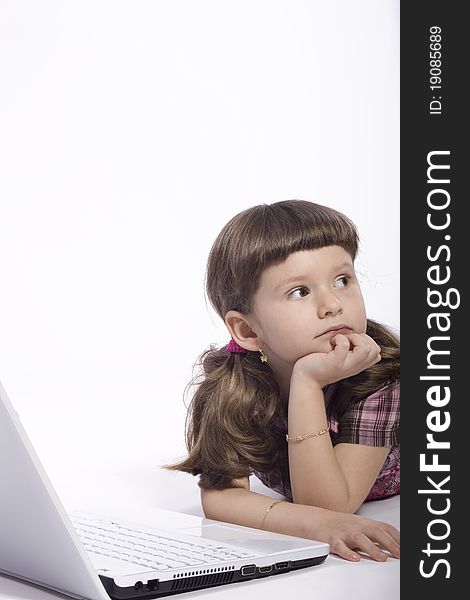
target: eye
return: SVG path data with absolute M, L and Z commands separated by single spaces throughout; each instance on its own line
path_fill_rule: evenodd
M 352 276 L 348 274 L 346 274 L 341 276 L 335 281 L 335 285 L 338 287 L 348 287 L 352 278 Z
M 300 287 L 291 291 L 288 295 L 289 297 L 293 295 L 294 293 L 302 291 L 307 291 L 307 292 L 309 291 L 305 289 L 307 288 L 301 287 Z M 300 296 L 303 297 L 305 296 Z

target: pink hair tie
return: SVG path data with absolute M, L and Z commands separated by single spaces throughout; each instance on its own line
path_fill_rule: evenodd
M 225 350 L 229 352 L 238 353 L 244 353 L 248 352 L 248 351 L 238 345 L 232 338 L 229 343 L 226 347 Z

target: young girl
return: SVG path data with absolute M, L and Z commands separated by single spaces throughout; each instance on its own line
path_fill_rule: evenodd
M 212 346 L 199 357 L 204 371 L 189 408 L 186 435 L 189 457 L 170 468 L 199 475 L 203 507 L 206 517 L 329 542 L 333 552 L 351 560 L 360 560 L 354 549 L 362 550 L 377 560 L 386 560 L 385 550 L 399 557 L 399 532 L 389 525 L 352 514 L 365 501 L 399 494 L 399 342 L 395 335 L 381 324 L 366 318 L 365 307 L 354 268 L 359 239 L 354 225 L 343 213 L 307 201 L 293 200 L 255 206 L 238 214 L 225 225 L 212 246 L 207 264 L 206 287 L 210 302 L 225 323 L 232 337 L 229 343 L 218 350 Z M 249 476 L 255 474 L 265 485 L 287 498 L 285 502 L 250 492 Z

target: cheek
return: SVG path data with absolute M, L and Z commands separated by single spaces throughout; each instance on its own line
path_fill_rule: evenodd
M 277 342 L 278 345 L 280 341 L 288 344 L 294 332 L 288 321 L 278 314 L 277 317 L 273 321 L 273 323 L 269 331 L 269 336 L 272 340 Z
M 359 323 L 360 321 L 362 331 L 360 332 L 365 333 L 367 326 L 367 317 L 364 303 L 361 297 L 361 301 L 359 306 L 358 304 L 357 317 Z
M 365 315 L 364 316 L 362 330 L 361 332 L 364 333 L 366 333 L 367 329 L 367 319 Z
M 294 320 L 287 315 L 282 313 L 282 311 L 276 311 L 272 316 L 268 326 L 264 326 L 265 342 L 274 349 L 282 348 L 284 352 L 289 353 L 299 342 L 303 334 L 305 336 L 305 326 L 301 327 L 302 321 Z

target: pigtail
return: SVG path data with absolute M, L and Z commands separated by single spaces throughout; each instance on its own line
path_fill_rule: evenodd
M 172 470 L 178 470 L 200 476 L 199 484 L 201 488 L 224 488 L 233 486 L 233 480 L 249 476 L 256 470 L 267 472 L 279 466 L 282 451 L 281 436 L 276 436 L 273 424 L 283 409 L 281 405 L 281 389 L 269 366 L 261 363 L 257 352 L 233 353 L 211 347 L 200 356 L 197 366 L 202 368 L 188 385 L 197 387 L 188 408 L 185 430 L 188 457 L 179 463 L 163 467 Z

